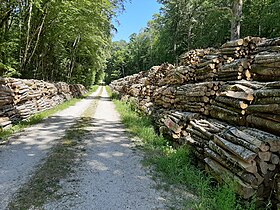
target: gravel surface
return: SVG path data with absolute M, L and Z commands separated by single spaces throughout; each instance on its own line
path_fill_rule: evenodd
M 86 150 L 80 165 L 76 169 L 76 173 L 69 178 L 61 181 L 62 189 L 60 194 L 63 194 L 62 199 L 48 204 L 43 207 L 46 209 L 59 209 L 87 210 L 96 209 L 100 210 L 131 209 L 145 210 L 152 209 L 166 209 L 167 202 L 165 198 L 167 193 L 155 189 L 155 183 L 148 174 L 147 170 L 143 168 L 141 161 L 143 157 L 140 151 L 134 148 L 134 144 L 127 136 L 124 128 L 120 121 L 119 116 L 115 110 L 114 105 L 109 99 L 107 93 L 104 88 L 91 125 L 86 129 L 91 131 L 84 141 Z
M 136 210 L 161 209 L 179 209 L 181 208 L 167 207 L 171 205 L 167 198 L 175 198 L 170 193 L 165 191 L 156 189 L 157 184 L 152 178 L 147 168 L 142 167 L 143 154 L 140 150 L 136 149 L 134 143 L 128 136 L 122 124 L 113 104 L 110 100 L 104 87 L 94 115 L 91 121 L 85 129 L 89 131 L 84 137 L 80 145 L 83 149 L 78 157 L 78 164 L 73 164 L 74 172 L 70 176 L 60 181 L 61 189 L 57 192 L 58 196 L 57 200 L 46 202 L 42 209 L 51 210 L 109 210 L 138 209 Z M 45 120 L 40 124 L 33 126 L 18 134 L 11 137 L 8 145 L 0 146 L 0 209 L 7 209 L 7 206 L 21 186 L 29 180 L 35 172 L 37 167 L 45 163 L 43 160 L 55 143 L 65 135 L 65 131 L 77 122 L 88 107 L 92 106 L 95 98 L 101 89 L 98 89 L 92 96 L 85 99 L 73 106 Z M 188 193 L 185 197 L 191 197 Z
M 55 143 L 59 139 L 64 136 L 65 130 L 75 123 L 76 119 L 80 117 L 84 111 L 90 104 L 92 100 L 84 99 L 75 105 L 64 110 L 43 121 L 42 123 L 32 126 L 17 134 L 12 136 L 9 140 L 9 145 L 0 145 L 0 210 L 5 209 L 15 193 L 21 185 L 28 181 L 37 165 L 41 163 L 42 159 L 45 158 L 49 150 Z M 91 96 L 94 96 L 100 91 L 98 90 Z

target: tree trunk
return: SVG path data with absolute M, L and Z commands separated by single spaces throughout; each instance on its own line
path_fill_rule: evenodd
M 241 20 L 242 12 L 243 0 L 234 0 L 233 5 L 232 12 L 233 18 L 232 16 L 231 29 L 231 40 L 235 40 L 240 38 L 240 30 Z

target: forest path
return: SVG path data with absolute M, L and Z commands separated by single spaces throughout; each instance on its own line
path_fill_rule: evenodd
M 61 192 L 63 195 L 61 199 L 45 205 L 45 209 L 64 209 L 87 210 L 96 209 L 100 210 L 119 209 L 121 210 L 126 209 L 148 210 L 149 209 L 166 209 L 166 201 L 163 196 L 163 192 L 160 192 L 154 188 L 156 184 L 151 178 L 143 167 L 141 163 L 143 156 L 139 150 L 134 148 L 135 146 L 127 134 L 113 103 L 104 88 L 91 122 L 86 129 L 91 132 L 86 136 L 84 144 L 86 151 L 74 173 L 68 179 L 64 180 Z
M 76 122 L 75 121 L 80 118 L 84 111 L 91 104 L 91 100 L 84 99 L 75 105 L 57 113 L 38 124 L 30 127 L 14 135 L 9 138 L 9 144 L 0 146 L 0 209 L 6 209 L 14 194 L 18 191 L 20 187 L 30 179 L 37 165 L 41 163 L 43 159 L 47 156 L 51 148 L 56 144 L 58 139 L 62 138 L 65 134 L 65 131 Z M 95 97 L 100 89 L 90 96 Z
M 49 200 L 47 197 L 43 205 L 43 209 L 84 209 L 100 209 L 167 209 L 167 202 L 166 198 L 168 193 L 155 189 L 156 182 L 153 181 L 147 170 L 142 165 L 143 155 L 141 151 L 135 148 L 134 144 L 127 135 L 113 104 L 104 88 L 98 89 L 94 94 L 75 105 L 47 119 L 40 124 L 33 126 L 14 136 L 10 144 L 0 148 L 0 209 L 26 209 L 28 208 L 20 208 L 23 202 L 30 200 L 36 200 L 36 196 L 32 198 L 28 197 L 30 193 L 35 187 L 33 181 L 38 173 L 38 168 L 43 168 L 57 143 L 72 126 L 76 124 L 93 104 L 94 100 L 97 104 L 96 110 L 87 112 L 93 116 L 87 118 L 86 128 L 82 128 L 88 132 L 82 138 L 77 148 L 72 148 L 68 151 L 79 148 L 77 159 L 73 164 L 73 169 L 71 174 L 58 180 L 60 188 L 56 194 L 58 195 L 55 200 Z M 27 185 L 31 191 L 26 193 L 26 190 L 20 191 L 23 185 Z M 99 90 L 102 90 L 100 98 L 97 97 Z M 28 209 L 38 209 L 32 206 Z M 48 185 L 43 187 L 47 189 Z M 13 208 L 11 208 L 11 201 Z

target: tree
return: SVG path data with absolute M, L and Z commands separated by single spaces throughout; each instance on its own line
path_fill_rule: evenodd
M 122 9 L 123 0 L 104 0 L 100 1 L 82 0 L 73 1 L 69 0 L 10 0 L 8 1 L 1 1 L 0 6 L 0 76 L 20 76 L 23 78 L 34 78 L 52 81 L 64 81 L 69 82 L 82 83 L 88 86 L 96 82 L 104 76 L 104 71 L 106 60 L 109 56 L 110 50 L 111 31 L 113 27 L 112 21 L 120 7 Z
M 233 3 L 232 11 L 233 15 L 231 23 L 231 40 L 235 40 L 240 38 L 240 34 L 241 22 L 242 14 L 243 0 L 234 0 Z

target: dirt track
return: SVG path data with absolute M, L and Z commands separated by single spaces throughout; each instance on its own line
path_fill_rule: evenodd
M 141 165 L 142 155 L 140 151 L 135 149 L 132 141 L 128 138 L 118 115 L 104 88 L 95 113 L 90 123 L 86 128 L 89 132 L 85 137 L 83 145 L 85 149 L 78 165 L 72 174 L 59 182 L 62 188 L 58 193 L 62 195 L 60 199 L 52 201 L 47 201 L 44 205 L 44 209 L 154 209 L 166 209 L 165 193 L 159 191 L 154 188 L 155 183 Z M 97 93 L 90 97 L 44 121 L 44 122 L 38 125 L 30 127 L 23 132 L 11 138 L 11 144 L 0 147 L 0 209 L 5 209 L 19 188 L 31 178 L 37 165 L 42 164 L 42 159 L 46 157 L 51 147 L 55 145 L 56 141 L 61 138 L 69 127 L 74 124 L 76 120 L 80 118 L 85 110 L 90 106 L 94 97 Z

